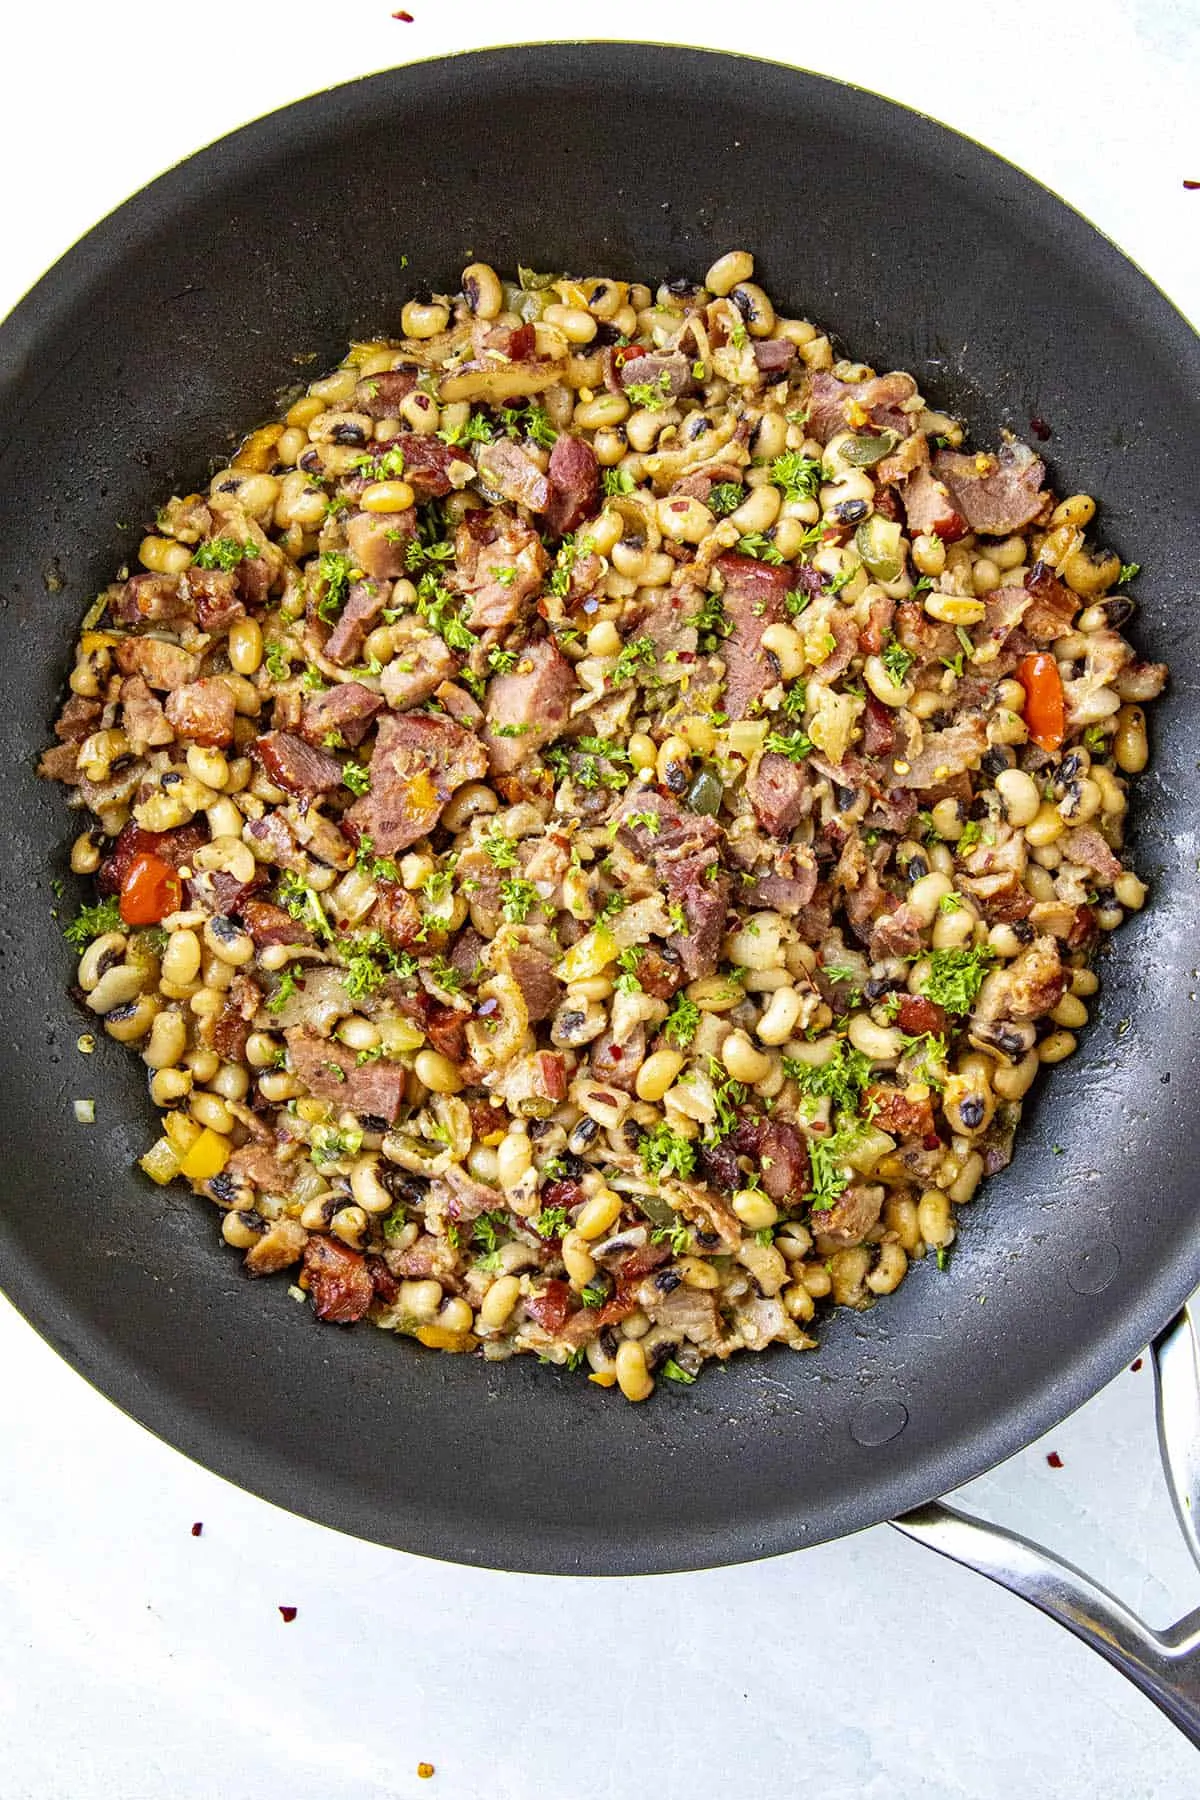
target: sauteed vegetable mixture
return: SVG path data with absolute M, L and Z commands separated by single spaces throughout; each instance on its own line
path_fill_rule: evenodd
M 254 1276 L 291 1268 L 294 1294 L 333 1324 L 367 1319 L 441 1351 L 539 1355 L 637 1400 L 739 1349 L 810 1348 L 822 1306 L 868 1307 L 931 1251 L 942 1265 L 980 1180 L 1009 1162 L 1022 1102 L 1041 1067 L 1071 1056 L 1098 982 L 1088 958 L 1147 891 L 1120 856 L 1129 781 L 1148 761 L 1143 710 L 1166 680 L 1124 640 L 1133 568 L 1093 539 L 1094 499 L 1055 496 L 1036 451 L 1013 439 L 979 452 L 907 375 L 840 360 L 818 326 L 776 312 L 746 251 L 729 252 L 697 284 L 466 269 L 460 293 L 405 304 L 401 340 L 358 343 L 196 492 L 168 499 L 139 555 L 88 613 L 45 774 L 66 784 L 83 826 L 70 860 L 99 890 L 70 928 L 82 1006 L 145 1061 L 163 1132 L 140 1165 L 159 1184 L 181 1176 L 220 1210 L 222 1234 Z

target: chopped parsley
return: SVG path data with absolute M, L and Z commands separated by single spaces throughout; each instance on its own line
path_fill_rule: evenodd
M 678 1256 L 688 1253 L 691 1243 L 690 1233 L 684 1223 L 676 1223 L 672 1225 L 656 1227 L 651 1233 L 652 1244 L 668 1243 L 674 1255 Z
M 672 1001 L 670 1010 L 663 1026 L 663 1036 L 680 1051 L 686 1049 L 693 1039 L 699 1026 L 701 1015 L 698 1005 L 682 993 L 677 993 Z
M 81 950 L 96 938 L 109 932 L 124 929 L 117 896 L 113 896 L 96 905 L 81 907 L 75 919 L 64 930 L 64 936 L 73 947 Z
M 532 1221 L 533 1230 L 544 1240 L 562 1236 L 568 1228 L 568 1216 L 567 1209 L 561 1205 L 542 1209 Z
M 416 972 L 416 959 L 406 952 L 397 951 L 378 931 L 371 931 L 354 938 L 341 937 L 335 940 L 334 947 L 345 965 L 342 977 L 342 985 L 350 999 L 358 999 L 377 991 L 389 977 L 407 978 Z
M 366 836 L 360 839 L 355 858 L 355 866 L 371 878 L 399 882 L 400 878 L 398 867 L 393 859 L 375 856 L 372 837 Z
M 829 1097 L 833 1111 L 857 1112 L 863 1090 L 870 1078 L 872 1064 L 868 1056 L 852 1048 L 846 1039 L 839 1039 L 833 1054 L 827 1062 L 817 1065 L 809 1064 L 798 1059 L 784 1056 L 783 1067 L 785 1075 L 796 1081 L 802 1092 L 813 1097 Z
M 657 651 L 653 640 L 646 635 L 626 642 L 619 654 L 608 679 L 612 686 L 618 687 L 637 678 L 640 666 L 654 668 L 657 663 Z
M 710 1142 L 724 1138 L 736 1127 L 740 1110 L 745 1104 L 749 1094 L 748 1086 L 728 1076 L 722 1064 L 712 1057 L 709 1064 L 709 1074 L 716 1110 L 715 1125 L 707 1136 Z M 730 981 L 737 979 L 731 974 Z
M 557 439 L 557 435 L 544 408 L 530 401 L 526 406 L 502 409 L 500 416 L 503 429 L 510 438 L 525 437 L 540 447 L 549 449 L 553 447 Z
M 963 897 L 956 892 L 950 892 L 943 895 L 939 903 L 939 911 L 944 914 L 952 913 L 962 909 L 963 905 Z
M 747 490 L 739 483 L 733 482 L 715 483 L 709 492 L 708 507 L 718 517 L 725 517 L 735 511 L 744 501 Z
M 349 760 L 343 765 L 342 779 L 345 786 L 357 796 L 362 796 L 369 790 L 371 783 L 370 771 L 367 767 L 353 760 Z
M 264 665 L 268 676 L 272 681 L 281 683 L 289 678 L 291 673 L 291 664 L 285 647 L 280 640 L 272 640 L 265 646 Z
M 342 552 L 327 551 L 320 554 L 317 571 L 325 584 L 325 591 L 317 607 L 317 616 L 324 621 L 332 624 L 347 599 L 353 566 L 350 557 Z
M 697 1379 L 697 1375 L 684 1370 L 674 1359 L 669 1357 L 662 1365 L 659 1373 L 665 1378 L 677 1383 L 685 1385 L 692 1385 Z
M 1133 562 L 1121 564 L 1116 584 L 1121 585 L 1130 581 L 1140 573 L 1141 567 L 1140 563 Z
M 764 741 L 764 750 L 782 755 L 796 762 L 802 761 L 811 753 L 813 746 L 811 739 L 800 729 L 787 733 L 776 731 L 768 733 Z
M 774 543 L 763 532 L 754 532 L 742 536 L 738 539 L 735 548 L 741 554 L 771 565 L 782 565 L 785 559 Z
M 729 634 L 731 626 L 724 609 L 722 597 L 716 594 L 707 594 L 697 611 L 684 621 L 685 625 L 695 627 L 700 635 L 702 648 L 715 651 L 720 640 Z
M 927 998 L 954 1014 L 967 1014 L 972 1007 L 995 956 L 995 952 L 987 945 L 968 948 L 958 948 L 933 951 L 930 956 L 930 967 L 922 991 Z
M 202 569 L 231 572 L 245 559 L 255 559 L 260 553 L 258 546 L 250 542 L 240 542 L 232 538 L 223 536 L 200 545 L 194 553 L 193 565 Z
M 788 451 L 776 458 L 772 464 L 770 474 L 771 482 L 783 489 L 785 501 L 798 501 L 816 498 L 822 481 L 822 467 L 819 460 L 803 456 L 800 451 Z
M 416 606 L 418 612 L 443 639 L 452 650 L 469 651 L 474 649 L 477 641 L 463 621 L 455 598 L 440 582 L 433 570 L 428 570 L 419 577 Z
M 675 1133 L 665 1122 L 661 1122 L 644 1134 L 638 1146 L 643 1166 L 647 1173 L 659 1177 L 673 1175 L 686 1181 L 693 1173 L 696 1163 L 696 1151 L 690 1140 Z
M 747 348 L 749 340 L 749 335 L 744 325 L 738 324 L 731 330 L 729 341 L 733 348 L 740 350 Z
M 888 639 L 881 654 L 881 659 L 893 683 L 898 687 L 902 687 L 915 660 L 914 655 L 906 650 L 892 634 Z
M 299 985 L 299 977 L 297 969 L 290 965 L 283 969 L 278 983 L 274 991 L 266 1003 L 266 1009 L 272 1013 L 279 1013 L 296 993 Z
M 524 923 L 530 911 L 539 898 L 533 882 L 520 878 L 511 878 L 500 882 L 501 903 L 504 916 L 511 923 Z
M 291 916 L 307 925 L 318 938 L 331 938 L 333 933 L 319 896 L 315 890 L 306 884 L 300 876 L 292 872 L 285 872 L 278 885 L 278 900 Z
M 482 841 L 481 847 L 498 869 L 509 869 L 517 866 L 517 851 L 515 841 L 505 836 L 498 827 L 494 827 Z
M 463 423 L 448 430 L 441 430 L 435 435 L 450 447 L 457 447 L 473 443 L 489 443 L 494 439 L 495 433 L 494 428 L 484 415 L 473 412 Z
M 844 1119 L 839 1122 L 837 1129 L 827 1137 L 812 1135 L 808 1139 L 811 1173 L 811 1205 L 814 1212 L 829 1210 L 849 1185 L 854 1172 L 846 1165 L 845 1158 L 860 1136 L 862 1128 L 857 1121 Z
M 658 411 L 670 404 L 672 397 L 670 376 L 667 370 L 662 370 L 657 378 L 651 381 L 630 383 L 624 387 L 625 394 L 633 406 L 650 411 Z
M 517 663 L 517 656 L 515 652 L 494 648 L 488 652 L 488 664 L 491 671 L 497 674 L 505 674 L 510 673 Z
M 978 844 L 982 836 L 982 826 L 979 821 L 969 820 L 965 824 L 956 844 L 956 851 L 960 856 L 965 854 Z
M 631 473 L 619 466 L 604 468 L 602 475 L 602 489 L 604 496 L 610 498 L 631 494 L 637 486 Z
M 357 459 L 354 465 L 356 472 L 368 481 L 375 482 L 403 477 L 405 470 L 405 462 L 402 446 L 394 445 L 377 458 L 367 455 Z
M 352 1158 L 357 1155 L 362 1145 L 363 1131 L 356 1127 L 336 1127 L 322 1125 L 314 1128 L 311 1140 L 311 1145 L 314 1161 L 321 1164 Z
M 637 973 L 641 952 L 638 946 L 630 946 L 620 951 L 617 960 L 621 972 L 617 977 L 614 984 L 616 990 L 627 994 L 642 992 L 642 984 Z

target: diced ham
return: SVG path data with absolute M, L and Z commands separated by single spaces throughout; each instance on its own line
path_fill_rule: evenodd
M 260 607 L 265 604 L 269 595 L 272 579 L 271 565 L 265 556 L 244 556 L 235 573 L 238 596 L 247 607 Z
M 407 566 L 407 551 L 416 534 L 416 509 L 411 507 L 402 511 L 387 513 L 360 512 L 350 515 L 346 522 L 346 534 L 349 552 L 358 567 L 369 578 L 388 581 L 405 576 Z
M 728 913 L 731 878 L 720 866 L 719 853 L 724 834 L 712 818 L 683 810 L 672 800 L 644 787 L 624 795 L 613 817 L 620 821 L 620 837 L 665 885 L 670 898 L 682 908 L 689 929 L 671 936 L 669 943 L 679 957 L 690 980 L 714 971 Z M 658 817 L 658 830 L 652 830 L 641 816 L 630 822 L 630 815 L 643 815 L 652 812 Z
M 458 486 L 471 477 L 472 469 L 464 451 L 448 445 L 436 435 L 404 433 L 375 445 L 373 450 L 378 457 L 389 451 L 399 450 L 403 458 L 403 478 L 412 488 L 418 502 L 445 497 L 455 485 L 450 475 L 461 471 Z
M 325 1236 L 309 1236 L 304 1248 L 303 1268 L 317 1317 L 326 1322 L 354 1323 L 365 1315 L 374 1297 L 374 1287 L 364 1256 L 338 1240 Z
M 922 1139 L 934 1132 L 932 1103 L 928 1087 L 909 1089 L 872 1082 L 864 1091 L 873 1126 L 899 1139 Z
M 1066 860 L 1092 870 L 1104 885 L 1111 885 L 1121 874 L 1123 866 L 1098 831 L 1091 827 L 1079 826 L 1070 831 L 1060 839 L 1057 846 Z
M 810 848 L 802 845 L 794 848 L 788 859 L 789 873 L 769 873 L 759 876 L 752 890 L 753 904 L 793 916 L 808 906 L 812 900 L 818 884 L 818 869 Z M 749 896 L 744 890 L 740 897 L 744 900 Z
M 968 714 L 943 730 L 928 735 L 921 750 L 902 766 L 893 762 L 892 778 L 899 788 L 925 789 L 943 781 L 948 777 L 977 767 L 987 747 L 986 721 L 981 714 Z
M 928 535 L 937 536 L 947 543 L 957 541 L 968 529 L 966 520 L 958 509 L 947 485 L 927 466 L 919 466 L 908 479 L 903 488 L 902 499 L 909 536 Z
M 222 747 L 232 743 L 236 710 L 234 697 L 230 686 L 219 678 L 211 677 L 191 682 L 171 692 L 166 703 L 165 716 L 178 735 L 204 747 Z
M 441 637 L 431 634 L 415 643 L 406 645 L 384 668 L 379 682 L 388 704 L 398 711 L 419 705 L 430 697 L 442 682 L 452 677 L 457 671 L 457 659 Z
M 906 994 L 902 996 L 896 1017 L 896 1022 L 902 1032 L 911 1036 L 929 1035 L 944 1036 L 948 1028 L 948 1015 L 942 1006 L 924 997 Z
M 395 882 L 380 880 L 377 884 L 377 901 L 372 913 L 372 921 L 390 942 L 400 949 L 418 941 L 423 927 L 423 917 L 413 896 Z
M 574 1297 L 567 1281 L 552 1277 L 539 1292 L 524 1297 L 523 1303 L 525 1312 L 545 1332 L 552 1337 L 560 1333 L 574 1309 Z
M 486 691 L 484 744 L 493 775 L 513 774 L 535 749 L 561 734 L 567 722 L 569 700 L 578 687 L 574 669 L 550 640 L 544 639 L 522 650 L 512 672 L 493 676 Z
M 311 932 L 300 920 L 293 918 L 285 909 L 266 901 L 252 898 L 245 901 L 239 909 L 244 923 L 256 946 L 262 948 L 270 945 L 304 943 L 311 941 Z
M 1024 591 L 1029 599 L 1021 620 L 1025 631 L 1036 645 L 1045 645 L 1070 632 L 1080 603 L 1078 599 L 1048 566 L 1038 561 L 1025 575 L 1024 590 L 1014 590 L 1018 596 Z M 991 601 L 1000 596 L 988 596 L 989 629 L 991 625 Z M 1002 589 L 1001 596 L 1014 591 Z
M 359 1065 L 355 1052 L 336 1040 L 322 1037 L 305 1026 L 293 1026 L 285 1031 L 291 1066 L 298 1080 L 318 1099 L 329 1101 L 360 1116 L 376 1116 L 394 1124 L 403 1100 L 406 1072 L 402 1065 L 381 1060 Z
M 858 631 L 853 619 L 848 612 L 836 611 L 827 620 L 828 633 L 834 638 L 834 647 L 811 672 L 810 680 L 830 685 L 846 670 L 853 658 L 858 645 Z
M 201 630 L 212 635 L 226 634 L 234 622 L 246 616 L 246 608 L 238 592 L 238 580 L 234 573 L 218 570 L 204 570 L 193 567 L 183 574 L 180 591 L 190 603 L 195 620 Z
M 390 857 L 433 829 L 453 792 L 466 781 L 486 776 L 489 757 L 479 741 L 449 720 L 428 715 L 387 713 L 382 715 L 370 764 L 371 788 L 349 810 L 345 818 L 356 837 L 370 836 L 376 854 Z
M 638 1024 L 623 1043 L 618 1044 L 611 1029 L 605 1031 L 590 1046 L 590 1065 L 593 1078 L 607 1086 L 632 1094 L 639 1069 L 644 1056 L 646 1037 L 644 1026 Z
M 934 620 L 926 614 L 920 601 L 902 601 L 897 607 L 894 618 L 895 634 L 902 647 L 923 663 L 953 658 L 962 647 L 952 626 Z
M 928 439 L 919 429 L 903 440 L 895 450 L 876 464 L 872 474 L 878 490 L 884 490 L 897 483 L 903 484 L 919 469 L 928 465 L 930 456 Z M 899 511 L 887 515 L 898 522 L 903 516 Z M 881 510 L 877 492 L 876 511 Z
M 281 1162 L 274 1149 L 269 1144 L 249 1143 L 233 1151 L 223 1171 L 237 1184 L 249 1184 L 262 1192 L 278 1196 L 287 1195 L 292 1189 L 298 1167 Z
M 795 344 L 787 339 L 770 339 L 763 341 L 755 341 L 752 346 L 755 363 L 759 371 L 769 379 L 778 380 L 790 369 L 797 353 Z
M 520 946 L 508 951 L 509 969 L 522 995 L 531 1021 L 538 1022 L 551 1016 L 558 1006 L 563 990 L 550 959 L 538 951 L 526 946 Z
M 1070 972 L 1063 964 L 1058 944 L 1052 936 L 1041 936 L 1004 967 L 989 976 L 980 994 L 974 1016 L 981 1021 L 989 1022 L 998 1018 L 1019 1019 L 1037 1019 L 1050 1012 L 1058 1003 L 1065 991 Z
M 124 679 L 121 689 L 122 723 L 134 754 L 143 756 L 148 749 L 162 746 L 173 741 L 175 733 L 165 714 L 161 704 L 154 696 L 143 676 L 135 675 Z
M 109 589 L 108 612 L 115 625 L 135 629 L 141 627 L 157 627 L 169 629 L 194 618 L 194 611 L 182 589 L 181 576 L 138 573 L 129 578 L 119 590 Z
M 786 836 L 811 812 L 813 803 L 811 781 L 805 766 L 780 753 L 768 752 L 761 756 L 746 784 L 746 790 L 761 828 L 775 836 Z
M 131 637 L 119 641 L 114 654 L 117 666 L 124 675 L 140 674 L 151 688 L 161 691 L 174 691 L 194 681 L 200 668 L 200 658 L 177 645 L 154 638 Z
M 737 1152 L 752 1158 L 761 1173 L 764 1190 L 772 1200 L 796 1203 L 808 1192 L 810 1161 L 804 1136 L 795 1126 L 781 1119 L 744 1118 L 738 1123 L 728 1141 Z
M 77 743 L 86 738 L 99 728 L 104 708 L 100 700 L 71 693 L 63 706 L 54 727 L 55 736 L 62 742 Z M 123 701 L 128 683 L 122 689 Z M 133 677 L 135 681 L 141 678 Z
M 762 695 L 780 680 L 778 664 L 762 647 L 762 635 L 767 626 L 786 617 L 785 599 L 794 584 L 794 572 L 787 566 L 772 566 L 734 552 L 721 556 L 715 564 L 724 581 L 723 606 L 732 628 L 722 647 L 726 668 L 725 710 L 732 719 L 746 718 Z
M 1028 446 L 1014 441 L 1002 444 L 996 455 L 940 449 L 932 462 L 935 477 L 946 485 L 956 506 L 973 531 L 1001 537 L 1026 527 L 1040 512 L 1049 496 L 1041 489 L 1045 474 L 1044 463 Z
M 351 584 L 344 607 L 324 646 L 324 654 L 327 659 L 341 666 L 348 666 L 359 661 L 367 635 L 378 622 L 390 599 L 390 586 L 371 580 Z
M 301 1258 L 309 1240 L 309 1233 L 295 1220 L 285 1216 L 271 1223 L 267 1230 L 247 1252 L 244 1261 L 244 1266 L 251 1275 L 258 1277 L 275 1273 L 292 1265 Z
M 895 747 L 897 724 L 894 710 L 886 706 L 873 695 L 868 693 L 862 718 L 863 733 L 862 748 L 865 756 L 888 755 Z
M 650 385 L 662 395 L 673 399 L 695 391 L 697 385 L 690 359 L 680 350 L 676 349 L 668 352 L 648 352 L 623 359 L 615 375 L 620 389 L 627 390 L 633 386 Z
M 545 512 L 547 527 L 552 534 L 560 537 L 576 530 L 598 508 L 600 488 L 599 466 L 592 446 L 585 440 L 567 433 L 560 433 L 552 450 L 547 473 L 551 492 Z
M 550 560 L 535 530 L 503 511 L 468 514 L 455 536 L 456 575 L 471 604 L 467 622 L 473 631 L 499 630 L 515 622 L 524 609 L 526 601 L 539 591 Z
M 635 974 L 643 990 L 653 998 L 668 1000 L 685 984 L 686 978 L 678 955 L 667 945 L 661 951 L 657 945 L 644 945 L 638 949 Z
M 860 416 L 865 413 L 869 425 L 879 428 L 890 428 L 906 436 L 911 430 L 915 420 L 900 410 L 901 403 L 910 399 L 918 392 L 912 375 L 899 372 L 876 376 L 854 383 L 844 383 L 825 370 L 817 370 L 811 375 L 808 400 L 809 412 L 806 428 L 812 437 L 825 444 L 838 432 L 849 427 L 856 430 L 867 429 Z
M 875 921 L 870 932 L 870 955 L 875 962 L 897 957 L 905 959 L 915 956 L 922 947 L 922 921 L 905 902 L 885 913 Z
M 817 1237 L 817 1247 L 820 1254 L 860 1243 L 878 1220 L 883 1206 L 884 1192 L 883 1186 L 869 1186 L 856 1182 L 848 1186 L 832 1206 L 820 1209 L 814 1206 L 811 1217 L 811 1226 Z
M 366 413 L 373 418 L 392 418 L 397 416 L 401 402 L 415 389 L 421 371 L 419 365 L 411 364 L 394 369 L 381 371 L 358 381 L 353 399 L 353 410 Z
M 867 621 L 858 634 L 858 649 L 864 655 L 879 655 L 884 648 L 895 614 L 896 604 L 893 598 L 881 592 L 870 603 Z
M 309 800 L 338 788 L 343 780 L 341 766 L 335 757 L 292 734 L 284 732 L 271 732 L 253 740 L 251 753 L 271 782 L 290 794 Z
M 435 698 L 443 710 L 458 723 L 468 730 L 478 731 L 482 728 L 484 717 L 483 710 L 473 696 L 466 688 L 451 680 L 442 680 L 435 690 Z
M 349 681 L 305 698 L 298 732 L 311 746 L 324 747 L 332 736 L 339 744 L 354 748 L 361 744 L 383 702 L 380 696 L 359 682 Z
M 537 512 L 545 512 L 551 501 L 551 485 L 537 463 L 516 444 L 507 438 L 501 437 L 479 447 L 476 456 L 476 464 L 485 487 L 504 499 Z

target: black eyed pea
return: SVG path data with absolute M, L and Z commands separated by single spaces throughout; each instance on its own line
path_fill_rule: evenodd
M 1003 769 L 996 778 L 996 786 L 1004 805 L 1007 821 L 1016 829 L 1021 829 L 1029 825 L 1037 818 L 1042 802 L 1037 785 L 1029 774 L 1017 768 Z
M 1114 883 L 1114 894 L 1121 907 L 1127 910 L 1137 911 L 1143 907 L 1148 891 L 1146 884 L 1135 874 L 1127 870 L 1119 876 Z
M 675 1080 L 683 1066 L 684 1057 L 674 1050 L 662 1049 L 650 1055 L 638 1071 L 635 1081 L 635 1092 L 641 1100 L 652 1103 L 661 1100 Z
M 832 1271 L 832 1295 L 836 1304 L 860 1308 L 866 1301 L 866 1280 L 873 1260 L 872 1253 L 863 1246 L 837 1251 L 831 1259 Z
M 952 1131 L 970 1138 L 978 1136 L 987 1129 L 995 1113 L 995 1100 L 990 1083 L 980 1067 L 975 1065 L 983 1059 L 964 1058 L 959 1070 L 948 1076 L 942 1098 L 943 1111 Z
M 779 1217 L 778 1209 L 766 1195 L 755 1189 L 743 1189 L 735 1193 L 731 1202 L 732 1210 L 746 1229 L 752 1231 L 766 1230 L 775 1225 Z
M 597 1265 L 587 1246 L 587 1240 L 576 1231 L 568 1231 L 561 1240 L 561 1255 L 568 1279 L 578 1291 L 587 1286 L 595 1276 Z
M 104 1026 L 107 1033 L 118 1041 L 127 1043 L 139 1041 L 146 1036 L 159 1012 L 161 1002 L 156 995 L 144 993 L 106 1012 L 104 1016 Z
M 756 338 L 768 338 L 776 325 L 776 312 L 773 304 L 763 289 L 752 282 L 743 280 L 737 283 L 730 291 L 728 296 L 740 314 L 750 335 Z
M 194 1121 L 202 1127 L 224 1135 L 232 1133 L 236 1121 L 225 1102 L 217 1095 L 202 1091 L 194 1091 L 190 1102 L 189 1111 Z
M 358 1157 L 351 1165 L 350 1174 L 351 1193 L 356 1204 L 366 1215 L 380 1215 L 391 1210 L 394 1201 L 378 1175 L 378 1159 L 373 1154 Z
M 882 1295 L 894 1292 L 903 1280 L 908 1270 L 908 1257 L 899 1243 L 886 1241 L 880 1245 L 876 1264 L 866 1279 L 866 1286 L 873 1294 Z
M 762 1043 L 774 1047 L 786 1043 L 792 1036 L 804 1007 L 804 998 L 789 983 L 776 988 L 756 1027 L 756 1034 Z
M 771 1072 L 774 1065 L 771 1057 L 755 1047 L 744 1031 L 736 1030 L 727 1036 L 721 1048 L 721 1060 L 729 1075 L 735 1080 L 752 1086 L 764 1080 Z
M 420 340 L 431 339 L 447 329 L 449 321 L 449 308 L 440 302 L 423 302 L 412 300 L 404 305 L 401 312 L 401 325 L 404 336 Z
M 170 1107 L 191 1092 L 193 1079 L 189 1071 L 176 1068 L 155 1070 L 149 1085 L 150 1095 L 154 1104 L 164 1109 Z
M 712 530 L 715 520 L 709 508 L 694 496 L 675 496 L 661 499 L 655 509 L 659 527 L 665 537 L 680 543 L 698 543 Z
M 495 270 L 489 264 L 478 262 L 468 265 L 462 272 L 462 292 L 473 315 L 479 319 L 494 320 L 503 308 L 503 287 Z
M 1067 993 L 1051 1011 L 1050 1018 L 1057 1025 L 1074 1030 L 1078 1029 L 1087 1023 L 1088 1017 L 1087 1008 L 1082 999 L 1072 993 Z
M 474 1315 L 469 1303 L 460 1297 L 453 1297 L 445 1302 L 439 1314 L 437 1322 L 439 1326 L 448 1331 L 458 1334 L 470 1331 L 474 1322 Z
M 621 1202 L 619 1195 L 610 1189 L 603 1189 L 586 1202 L 575 1221 L 574 1229 L 579 1236 L 589 1242 L 599 1239 L 614 1227 L 620 1214 Z
M 330 1232 L 352 1248 L 358 1246 L 367 1228 L 367 1215 L 358 1204 L 338 1208 L 330 1220 Z
M 793 681 L 802 674 L 806 666 L 803 641 L 799 633 L 792 627 L 782 622 L 777 622 L 768 626 L 762 635 L 762 645 L 778 662 L 781 677 L 786 681 Z
M 892 1194 L 884 1204 L 884 1222 L 887 1229 L 893 1236 L 907 1255 L 914 1255 L 921 1241 L 916 1202 L 907 1196 Z
M 797 1280 L 785 1288 L 782 1295 L 783 1304 L 789 1316 L 801 1323 L 808 1323 L 815 1316 L 815 1303 L 806 1286 Z
M 729 523 L 742 535 L 766 532 L 774 525 L 779 515 L 782 504 L 782 496 L 779 490 L 771 485 L 762 485 L 751 490 L 745 501 L 729 516 Z
M 1148 759 L 1148 743 L 1144 713 L 1140 707 L 1133 705 L 1124 705 L 1118 710 L 1116 730 L 1113 740 L 1113 755 L 1119 769 L 1128 774 L 1140 773 L 1145 769 Z
M 893 708 L 904 706 L 913 696 L 913 685 L 908 682 L 896 682 L 880 655 L 871 655 L 866 658 L 863 669 L 863 679 L 873 695 L 884 705 Z
M 934 1249 L 947 1248 L 953 1241 L 956 1233 L 951 1214 L 951 1205 L 947 1194 L 936 1188 L 930 1188 L 922 1194 L 917 1206 L 917 1219 L 920 1235 L 928 1248 Z
M 158 1013 L 153 1022 L 148 1042 L 143 1054 L 143 1060 L 151 1070 L 159 1071 L 170 1068 L 181 1061 L 187 1049 L 187 1023 L 182 1014 L 171 1008 Z
M 800 1277 L 810 1294 L 816 1299 L 828 1297 L 832 1290 L 832 1275 L 827 1263 L 823 1260 L 804 1264 L 800 1271 Z
M 254 942 L 249 933 L 233 918 L 225 915 L 216 915 L 206 921 L 204 928 L 204 941 L 214 956 L 221 962 L 232 968 L 244 966 L 253 959 L 255 952 Z
M 903 1050 L 902 1033 L 895 1027 L 878 1025 L 865 1011 L 853 1015 L 847 1028 L 848 1038 L 854 1048 L 870 1058 L 874 1064 L 886 1064 L 896 1062 Z
M 146 982 L 146 970 L 135 962 L 116 962 L 98 975 L 87 994 L 87 1004 L 90 1010 L 103 1016 L 136 1000 L 142 992 Z
M 192 564 L 193 554 L 189 547 L 165 536 L 147 535 L 140 543 L 138 555 L 144 568 L 156 574 L 169 575 L 180 574 Z
M 754 258 L 748 251 L 734 250 L 724 254 L 711 265 L 705 276 L 704 285 L 714 295 L 720 298 L 730 295 L 735 287 L 750 280 L 754 273 Z
M 951 877 L 939 869 L 934 869 L 915 882 L 909 892 L 907 903 L 910 912 L 923 928 L 931 926 L 938 914 L 942 900 L 955 891 Z
M 639 1342 L 626 1338 L 616 1352 L 615 1364 L 618 1386 L 626 1399 L 634 1403 L 646 1400 L 653 1391 L 655 1383 L 649 1373 L 644 1350 Z
M 253 1209 L 226 1212 L 222 1218 L 221 1233 L 224 1241 L 233 1248 L 244 1250 L 251 1248 L 267 1230 L 266 1221 Z
M 478 1315 L 480 1325 L 490 1330 L 499 1330 L 504 1326 L 511 1314 L 520 1295 L 520 1280 L 516 1274 L 506 1274 L 498 1277 L 488 1289 L 480 1305 Z
M 101 851 L 92 832 L 84 832 L 74 840 L 70 855 L 70 866 L 73 872 L 79 874 L 90 874 L 95 872 L 101 862 Z

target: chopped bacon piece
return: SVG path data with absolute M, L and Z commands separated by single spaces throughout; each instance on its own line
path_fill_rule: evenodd
M 292 734 L 284 732 L 272 732 L 255 739 L 250 750 L 272 783 L 291 794 L 309 800 L 340 787 L 342 779 L 341 766 L 335 757 Z
M 374 1298 L 374 1285 L 364 1256 L 338 1241 L 327 1236 L 309 1236 L 304 1248 L 303 1267 L 318 1318 L 331 1323 L 354 1323 L 365 1315 Z

